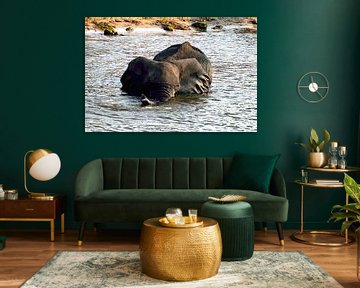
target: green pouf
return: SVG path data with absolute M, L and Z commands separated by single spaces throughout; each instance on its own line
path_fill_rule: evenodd
M 5 247 L 6 237 L 4 236 L 0 236 L 0 250 L 4 249 Z
M 202 205 L 201 212 L 201 216 L 216 219 L 218 222 L 220 227 L 223 247 L 222 260 L 228 261 L 245 260 L 252 257 L 254 249 L 254 224 L 253 211 L 251 205 L 246 202 L 235 202 L 223 204 L 218 202 L 208 201 Z

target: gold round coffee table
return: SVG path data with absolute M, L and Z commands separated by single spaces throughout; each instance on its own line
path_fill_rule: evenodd
M 153 278 L 170 281 L 188 281 L 208 278 L 216 275 L 220 266 L 222 251 L 222 245 L 220 229 L 216 220 L 208 218 L 198 217 L 204 222 L 203 226 L 191 228 L 174 228 L 164 227 L 159 224 L 159 218 L 152 218 L 143 222 L 140 239 L 140 257 L 142 272 Z

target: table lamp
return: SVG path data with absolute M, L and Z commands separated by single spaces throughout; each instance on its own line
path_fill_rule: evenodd
M 27 169 L 29 170 L 29 174 L 34 178 L 40 181 L 47 181 L 53 178 L 57 175 L 60 170 L 61 164 L 59 156 L 51 151 L 47 149 L 38 149 L 36 150 L 31 150 L 27 152 L 24 157 L 24 186 L 27 193 L 30 198 L 45 199 L 53 199 L 53 196 L 42 193 L 38 193 L 30 192 L 27 187 Z

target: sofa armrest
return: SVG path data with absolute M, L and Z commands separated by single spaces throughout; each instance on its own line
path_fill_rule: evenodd
M 270 184 L 269 193 L 273 195 L 282 197 L 287 198 L 286 190 L 286 186 L 284 178 L 281 172 L 276 168 L 275 168 L 273 172 L 273 173 Z
M 101 159 L 96 159 L 84 165 L 80 170 L 77 175 L 75 182 L 75 200 L 80 198 L 85 197 L 96 191 L 103 190 L 103 168 Z

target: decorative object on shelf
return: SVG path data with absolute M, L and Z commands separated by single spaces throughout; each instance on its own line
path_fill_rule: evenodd
M 5 199 L 10 200 L 17 200 L 18 198 L 18 190 L 16 189 L 12 189 L 10 190 L 4 190 L 5 192 Z
M 299 96 L 305 101 L 309 103 L 318 103 L 325 99 L 328 94 L 329 90 L 329 82 L 325 75 L 319 72 L 308 72 L 302 76 L 298 82 L 297 89 Z
M 0 200 L 6 199 L 5 198 L 5 191 L 3 189 L 3 184 L 0 184 Z
M 307 183 L 309 182 L 308 175 L 308 171 L 304 170 L 306 169 L 301 169 L 301 182 L 303 183 Z
M 323 129 L 323 131 L 324 139 L 320 141 L 319 137 L 315 129 L 311 127 L 309 142 L 307 143 L 295 143 L 305 148 L 308 152 L 309 150 L 308 161 L 308 165 L 311 167 L 315 167 L 317 168 L 325 166 L 327 162 L 328 157 L 327 153 L 323 152 L 324 151 L 324 147 L 330 139 L 330 134 L 327 129 Z
M 59 156 L 51 151 L 46 149 L 38 149 L 36 150 L 31 150 L 27 152 L 24 157 L 24 186 L 27 193 L 30 198 L 39 198 L 51 200 L 53 196 L 42 193 L 38 193 L 30 192 L 27 187 L 27 169 L 29 169 L 29 174 L 34 178 L 40 181 L 46 181 L 50 180 L 56 176 L 60 170 L 61 162 Z
M 346 162 L 345 158 L 347 153 L 346 148 L 345 146 L 340 146 L 338 149 L 338 153 L 340 158 L 338 162 L 337 168 L 342 169 L 346 169 Z
M 360 281 L 360 225 L 360 185 L 350 176 L 344 172 L 344 187 L 347 194 L 349 196 L 353 199 L 354 203 L 347 203 L 344 205 L 334 205 L 331 212 L 331 216 L 328 220 L 337 221 L 343 221 L 341 228 L 342 233 L 346 232 L 350 227 L 354 227 L 357 229 L 355 230 L 357 241 L 357 276 Z
M 328 162 L 328 168 L 332 169 L 336 169 L 337 167 L 338 162 L 337 158 L 337 154 L 338 144 L 337 142 L 330 142 L 329 145 L 329 152 L 330 156 Z
M 213 197 L 209 197 L 207 198 L 213 201 L 218 202 L 224 203 L 231 202 L 233 202 L 242 201 L 246 199 L 246 196 L 240 195 L 225 195 L 219 198 Z

